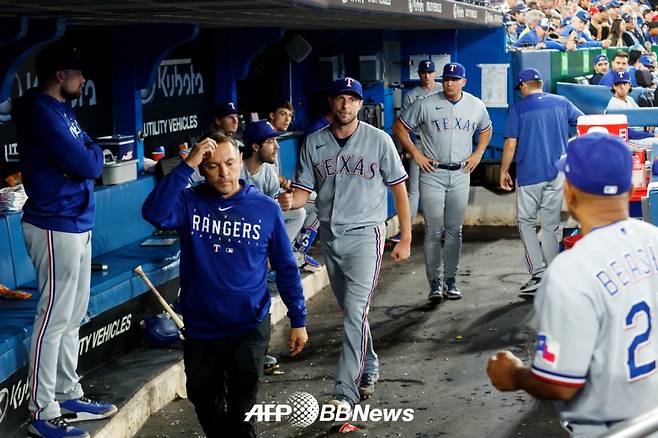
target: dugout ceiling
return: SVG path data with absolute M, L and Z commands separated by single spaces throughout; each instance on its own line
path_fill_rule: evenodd
M 502 25 L 502 14 L 495 10 L 474 4 L 444 0 L 302 0 L 295 1 L 277 0 L 223 0 L 209 1 L 187 0 L 63 0 L 0 0 L 0 18 L 14 18 L 20 16 L 36 18 L 67 18 L 67 27 L 159 23 L 193 23 L 205 28 L 247 27 L 251 28 L 278 27 L 293 29 L 379 29 L 395 30 L 416 29 L 446 29 L 496 27 Z

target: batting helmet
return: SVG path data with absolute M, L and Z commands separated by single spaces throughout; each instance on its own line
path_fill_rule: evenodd
M 171 344 L 180 338 L 180 332 L 174 322 L 167 314 L 163 313 L 147 317 L 141 321 L 140 325 L 142 329 L 142 334 L 145 341 L 148 345 L 155 347 L 164 347 Z

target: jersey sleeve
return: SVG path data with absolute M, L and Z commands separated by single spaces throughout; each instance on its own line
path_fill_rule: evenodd
M 388 134 L 382 133 L 384 144 L 383 150 L 380 162 L 380 172 L 386 185 L 393 186 L 403 182 L 408 179 L 408 177 L 393 141 Z
M 477 128 L 479 132 L 483 132 L 488 130 L 492 128 L 492 124 L 489 113 L 488 112 L 484 103 L 480 101 L 481 115 Z
M 520 124 L 519 121 L 519 114 L 516 103 L 510 106 L 508 114 L 505 128 L 504 133 L 504 138 L 513 138 L 518 139 L 519 137 Z
M 413 102 L 412 95 L 412 91 L 410 91 L 406 93 L 403 100 L 402 107 L 403 110 L 409 107 Z
M 297 188 L 311 193 L 315 188 L 315 182 L 313 168 L 312 158 L 310 154 L 311 146 L 310 141 L 317 135 L 313 134 L 305 138 L 300 153 L 300 159 L 296 174 L 295 181 L 291 182 L 291 187 Z
M 578 287 L 573 281 L 574 275 L 570 275 L 563 262 L 561 270 L 555 263 L 549 269 L 535 300 L 535 310 L 539 318 L 539 329 L 531 372 L 539 380 L 554 384 L 573 387 L 579 387 L 585 384 L 599 330 L 599 321 L 594 303 L 589 295 Z
M 412 131 L 416 129 L 420 125 L 423 123 L 423 111 L 422 113 L 423 104 L 422 106 L 423 99 L 418 99 L 408 107 L 401 111 L 398 117 L 408 130 Z
M 280 189 L 280 185 L 278 177 L 277 169 L 275 165 L 267 165 L 267 177 L 264 186 L 264 190 L 266 190 L 266 195 L 270 197 L 274 198 L 279 195 Z

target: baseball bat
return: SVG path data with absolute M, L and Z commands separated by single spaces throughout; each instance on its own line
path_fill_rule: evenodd
M 183 322 L 173 309 L 170 306 L 155 287 L 150 280 L 143 271 L 141 266 L 137 266 L 134 270 L 142 279 L 151 291 L 156 297 L 165 310 L 171 317 L 174 322 L 181 332 L 185 331 Z

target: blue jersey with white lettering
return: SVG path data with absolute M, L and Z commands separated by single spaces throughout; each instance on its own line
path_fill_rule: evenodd
M 277 288 L 287 308 L 292 327 L 304 327 L 306 312 L 300 275 L 285 228 L 284 220 L 278 203 L 263 194 L 252 185 L 241 180 L 242 190 L 226 200 L 206 183 L 192 188 L 185 188 L 194 169 L 183 162 L 159 183 L 146 200 L 142 209 L 143 217 L 156 227 L 178 230 L 180 235 L 180 302 L 188 337 L 200 339 L 212 339 L 235 335 L 255 328 L 269 313 L 271 298 L 266 279 L 268 257 L 272 267 L 277 273 Z
M 614 423 L 635 417 L 658 406 L 658 376 L 655 371 L 658 358 L 658 332 L 658 228 L 634 219 L 627 219 L 593 230 L 579 241 L 573 248 L 558 255 L 550 265 L 536 297 L 535 308 L 539 317 L 539 334 L 532 372 L 537 379 L 555 384 L 582 388 L 572 400 L 560 405 L 561 417 L 572 426 L 575 435 L 579 430 L 586 430 L 589 436 L 597 436 Z

